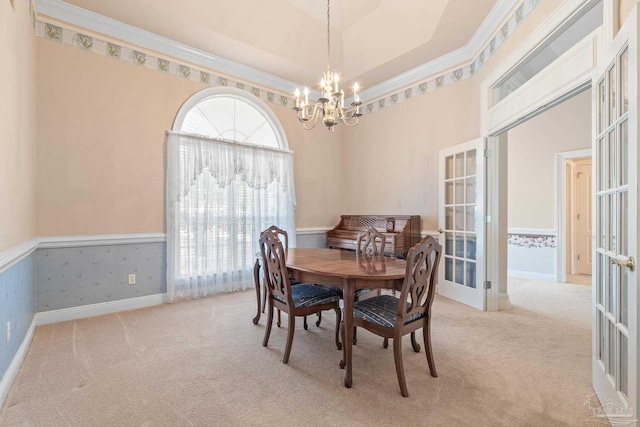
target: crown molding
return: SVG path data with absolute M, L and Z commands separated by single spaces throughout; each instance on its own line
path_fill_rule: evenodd
M 510 13 L 522 0 L 498 0 L 478 29 L 474 34 L 467 45 L 385 81 L 361 92 L 361 99 L 366 103 L 413 84 L 418 81 L 425 80 L 434 75 L 453 68 L 472 62 L 481 51 L 492 35 L 498 31 L 502 22 L 509 17 Z
M 85 29 L 127 42 L 127 43 L 208 68 L 290 95 L 296 87 L 300 85 L 290 81 L 239 63 L 224 58 L 139 28 L 124 23 L 59 0 L 36 0 L 37 16 L 41 15 Z
M 142 29 L 138 28 L 59 0 L 35 0 L 37 14 L 127 42 L 133 45 L 160 53 L 257 84 L 284 94 L 289 94 L 302 85 L 204 51 Z M 498 0 L 467 45 L 385 81 L 362 92 L 361 97 L 365 103 L 376 99 L 434 75 L 473 61 L 493 34 L 499 31 L 501 23 L 508 18 L 509 14 L 523 0 Z M 312 96 L 319 95 L 318 90 L 312 90 Z

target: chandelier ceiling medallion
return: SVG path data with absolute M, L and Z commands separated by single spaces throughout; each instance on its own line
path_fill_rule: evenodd
M 320 85 L 321 96 L 314 105 L 309 103 L 309 89 L 305 87 L 303 93 L 304 98 L 301 99 L 300 89 L 296 88 L 295 95 L 295 107 L 292 108 L 296 113 L 299 120 L 307 130 L 313 129 L 320 118 L 329 131 L 334 131 L 334 126 L 341 122 L 350 127 L 356 126 L 359 118 L 362 114 L 359 109 L 362 104 L 359 99 L 358 90 L 358 85 L 356 82 L 353 89 L 353 100 L 350 105 L 354 107 L 350 112 L 344 105 L 344 91 L 339 89 L 338 83 L 339 77 L 337 73 L 332 73 L 330 69 L 330 0 L 327 0 L 327 70 L 323 75 Z

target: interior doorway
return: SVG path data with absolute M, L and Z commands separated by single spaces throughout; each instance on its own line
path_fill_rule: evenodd
M 591 284 L 592 266 L 592 240 L 593 236 L 592 225 L 592 157 L 584 157 L 565 160 L 565 170 L 567 187 L 566 192 L 566 235 L 565 280 L 569 282 Z
M 590 283 L 589 271 L 591 239 L 591 154 L 592 93 L 589 88 L 573 96 L 505 132 L 502 137 L 506 139 L 508 187 L 507 191 L 508 245 L 507 253 L 508 277 L 549 282 Z M 578 267 L 583 269 L 580 275 Z M 579 211 L 580 219 L 576 220 Z

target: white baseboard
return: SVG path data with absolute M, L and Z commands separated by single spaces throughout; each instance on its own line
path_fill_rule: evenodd
M 508 293 L 498 293 L 498 309 L 499 311 L 504 310 L 510 310 L 512 307 Z
M 509 269 L 507 273 L 509 277 L 514 277 L 519 278 L 552 282 L 556 282 L 558 277 L 554 274 L 550 274 L 533 272 L 528 271 L 516 270 Z
M 43 325 L 72 320 L 91 317 L 106 314 L 158 305 L 168 302 L 166 293 L 139 297 L 88 305 L 37 313 L 35 319 L 36 326 Z
M 36 324 L 35 316 L 19 348 L 5 373 L 0 381 L 0 408 L 2 407 L 10 389 L 17 375 L 32 341 L 33 336 Z

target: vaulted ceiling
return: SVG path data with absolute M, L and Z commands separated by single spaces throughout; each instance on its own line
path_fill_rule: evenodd
M 115 0 L 106 1 L 85 0 L 66 0 L 71 4 L 211 53 L 292 81 L 315 87 L 327 65 L 327 4 L 325 0 Z M 331 69 L 341 74 L 343 81 L 358 81 L 362 87 L 370 87 L 466 45 L 498 0 L 331 0 Z

